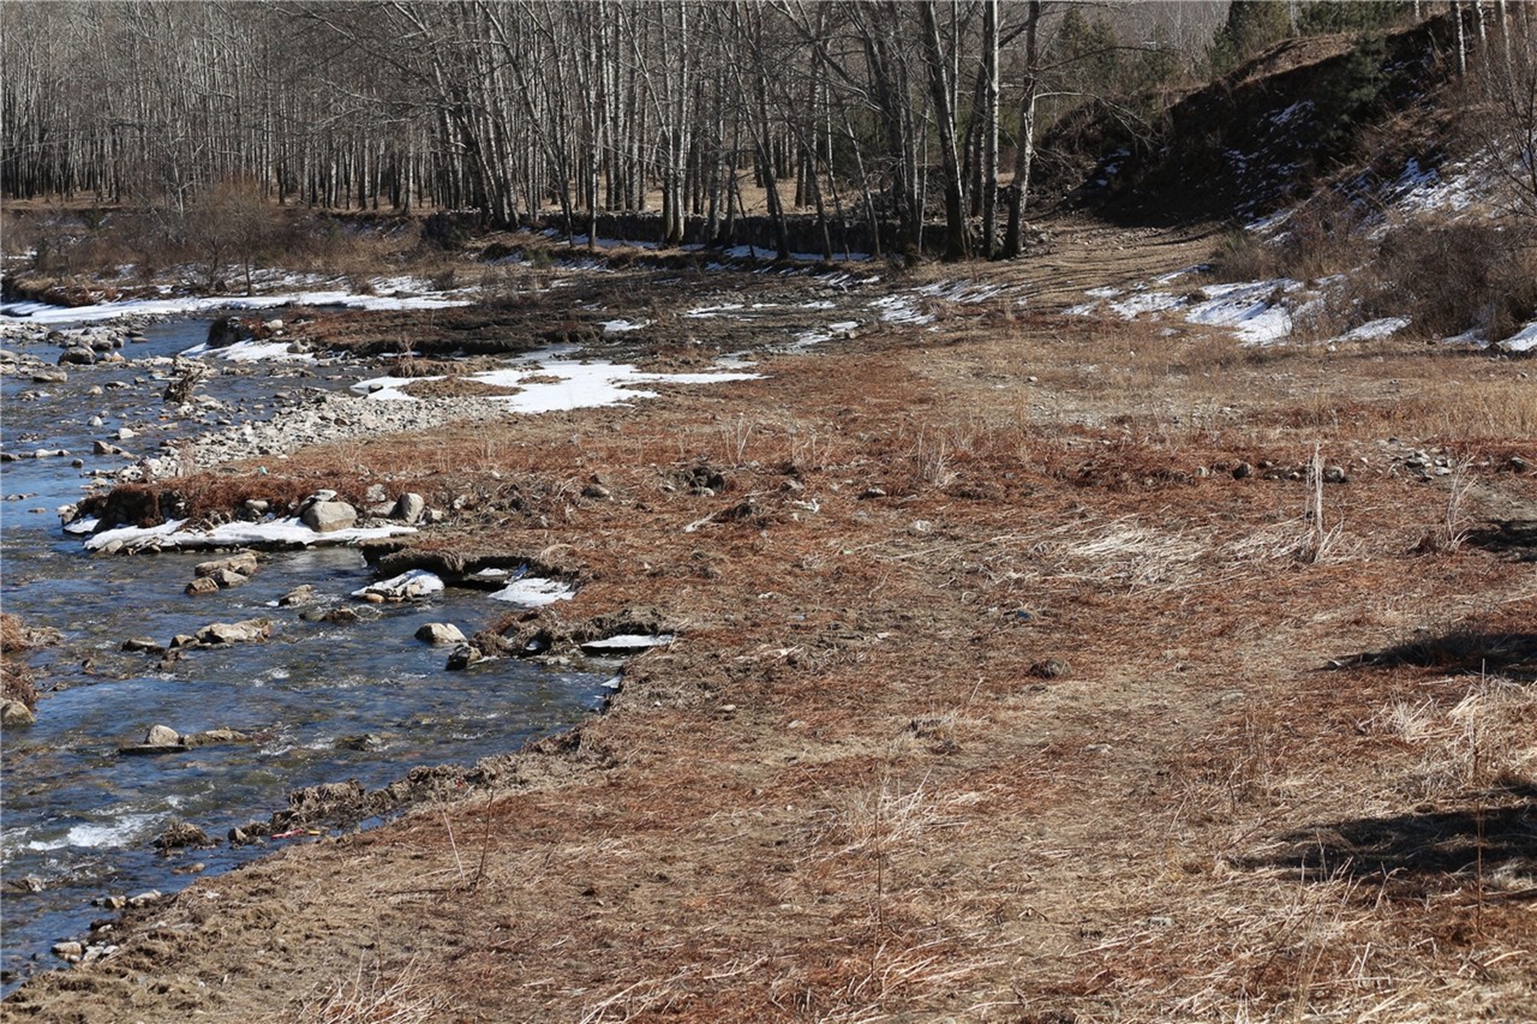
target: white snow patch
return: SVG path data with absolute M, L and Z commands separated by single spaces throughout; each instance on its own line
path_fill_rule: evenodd
M 702 306 L 683 312 L 683 316 L 693 318 L 712 318 L 722 313 L 740 311 L 746 307 L 743 303 L 730 302 L 709 306 Z
M 33 324 L 57 324 L 104 321 L 129 316 L 175 316 L 229 310 L 262 310 L 291 305 L 335 306 L 373 310 L 437 309 L 471 304 L 473 298 L 438 294 L 399 296 L 362 295 L 345 290 L 291 292 L 261 296 L 183 297 L 118 301 L 73 307 L 66 307 L 30 302 L 10 304 L 0 307 L 0 317 L 24 319 Z
M 1298 282 L 1287 279 L 1208 286 L 1203 290 L 1208 300 L 1193 304 L 1184 314 L 1186 321 L 1211 326 L 1231 327 L 1243 342 L 1253 344 L 1264 344 L 1282 340 L 1290 333 L 1293 318 L 1280 297 L 1301 287 Z
M 1526 325 L 1515 334 L 1497 343 L 1498 347 L 1509 352 L 1529 352 L 1537 350 L 1537 320 Z
M 97 533 L 84 542 L 85 549 L 95 551 L 114 541 L 121 541 L 126 545 L 153 540 L 163 549 L 217 547 L 251 545 L 337 545 L 418 532 L 415 527 L 391 526 L 367 528 L 351 528 L 323 533 L 316 532 L 295 517 L 257 523 L 235 522 L 219 525 L 207 530 L 182 530 L 186 520 L 171 520 L 154 527 L 121 527 Z
M 1417 160 L 1411 158 L 1406 165 L 1405 171 L 1388 189 L 1389 194 L 1397 196 L 1396 205 L 1406 212 L 1451 211 L 1458 212 L 1469 210 L 1479 198 L 1472 171 L 1464 161 L 1448 165 L 1446 174 L 1421 166 Z
M 671 644 L 676 638 L 671 634 L 621 634 L 584 643 L 579 646 L 585 651 L 620 651 L 641 650 Z
M 487 595 L 492 599 L 516 604 L 528 607 L 540 607 L 552 604 L 557 601 L 572 599 L 576 590 L 568 584 L 555 580 L 538 577 L 526 577 L 515 581 L 504 588 Z
M 921 325 L 932 323 L 935 318 L 932 314 L 922 313 L 917 309 L 915 296 L 908 294 L 898 294 L 875 299 L 869 303 L 869 308 L 876 310 L 879 318 L 885 323 Z
M 1127 319 L 1132 319 L 1143 313 L 1167 311 L 1178 307 L 1184 300 L 1170 293 L 1162 292 L 1147 292 L 1129 296 L 1118 301 L 1108 302 L 1107 307 Z
M 288 341 L 262 341 L 248 340 L 217 348 L 210 348 L 204 343 L 181 352 L 183 356 L 198 357 L 206 355 L 215 355 L 228 361 L 242 363 L 265 361 L 300 362 L 313 363 L 317 361 L 311 353 L 293 351 Z
M 605 335 L 625 333 L 642 329 L 651 325 L 651 321 L 642 321 L 636 322 L 623 319 L 616 319 L 603 322 L 603 331 Z
M 1336 339 L 1340 341 L 1359 341 L 1385 338 L 1412 324 L 1412 318 L 1399 316 L 1383 318 L 1370 321 L 1353 329 Z
M 638 389 L 630 385 L 649 383 L 706 384 L 759 378 L 757 373 L 730 371 L 667 374 L 641 372 L 633 365 L 599 361 L 590 362 L 547 358 L 564 350 L 551 349 L 517 360 L 504 369 L 471 374 L 467 379 L 496 386 L 521 388 L 517 395 L 487 396 L 514 412 L 538 413 L 623 404 L 636 399 L 656 397 L 656 392 Z M 351 389 L 376 400 L 415 400 L 399 389 L 411 380 L 397 377 L 377 377 L 354 384 Z

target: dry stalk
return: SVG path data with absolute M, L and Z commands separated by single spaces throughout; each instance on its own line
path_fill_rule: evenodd
M 1471 488 L 1472 456 L 1464 456 L 1455 463 L 1450 476 L 1444 516 L 1441 527 L 1440 548 L 1450 552 L 1456 552 L 1467 539 L 1469 532 L 1465 504 Z
M 741 467 L 746 461 L 746 450 L 750 438 L 757 426 L 756 422 L 747 420 L 745 415 L 739 414 L 734 421 L 729 419 L 721 425 L 720 430 L 722 438 L 725 461 L 732 467 Z
M 370 969 L 361 955 L 356 969 L 351 976 L 336 985 L 322 1001 L 302 1007 L 288 1019 L 298 1024 L 418 1024 L 443 1019 L 447 1007 L 440 997 L 422 990 L 426 973 L 413 960 L 392 980 L 387 980 L 376 957 Z

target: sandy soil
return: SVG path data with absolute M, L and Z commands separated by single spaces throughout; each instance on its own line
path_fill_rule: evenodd
M 117 956 L 35 980 L 3 1006 L 5 1018 L 78 1021 L 261 1020 L 1451 1020 L 1537 1017 L 1537 749 L 1537 577 L 1537 400 L 1530 364 L 1440 353 L 1409 340 L 1242 351 L 1218 332 L 1056 315 L 1082 289 L 1193 264 L 1209 242 L 1064 230 L 1043 263 L 974 271 L 1001 284 L 1074 280 L 983 303 L 927 302 L 934 324 L 880 324 L 802 355 L 762 357 L 760 380 L 673 388 L 651 403 L 470 425 L 295 455 L 292 473 L 410 475 L 479 497 L 452 529 L 422 542 L 441 551 L 500 551 L 570 566 L 583 586 L 570 604 L 504 628 L 569 633 L 596 617 L 643 607 L 680 628 L 681 641 L 634 658 L 608 715 L 484 768 L 470 784 L 382 829 L 290 848 L 131 915 L 114 927 Z M 616 313 L 666 313 L 638 270 L 593 286 Z M 822 298 L 815 278 L 755 277 L 739 287 Z M 635 345 L 660 361 L 682 357 L 660 329 Z M 703 466 L 725 478 L 714 494 L 689 485 Z M 737 326 L 730 341 L 750 343 L 764 327 Z M 949 275 L 935 266 L 897 288 Z

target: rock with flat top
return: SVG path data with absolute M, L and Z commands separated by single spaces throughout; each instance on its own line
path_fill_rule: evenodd
M 415 639 L 434 645 L 453 644 L 460 644 L 465 643 L 466 639 L 461 630 L 456 626 L 450 623 L 426 623 L 415 632 Z
M 218 582 L 210 577 L 198 577 L 185 586 L 185 593 L 192 596 L 199 596 L 217 593 L 220 588 Z
M 341 501 L 329 500 L 313 502 L 301 513 L 301 521 L 313 530 L 320 533 L 326 533 L 350 528 L 357 522 L 357 512 L 350 504 Z
M 26 704 L 18 700 L 8 699 L 0 703 L 0 727 L 9 728 L 27 726 L 35 723 L 35 713 Z
M 199 563 L 195 567 L 195 575 L 199 577 L 214 576 L 222 571 L 232 571 L 248 578 L 257 571 L 258 561 L 254 551 L 241 551 L 228 557 Z
M 212 623 L 198 630 L 194 635 L 196 642 L 207 645 L 219 645 L 259 641 L 264 640 L 271 635 L 271 621 L 265 617 L 232 623 Z
M 425 500 L 420 494 L 408 492 L 401 495 L 397 501 L 393 513 L 394 517 L 408 524 L 415 524 L 421 520 L 426 510 Z

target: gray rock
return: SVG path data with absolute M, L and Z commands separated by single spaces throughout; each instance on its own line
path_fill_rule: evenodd
M 415 524 L 421 520 L 426 508 L 425 501 L 421 495 L 416 493 L 403 493 L 397 501 L 393 513 L 394 517 L 403 521 L 408 524 Z
M 312 604 L 315 600 L 315 594 L 314 587 L 309 584 L 304 584 L 294 588 L 278 599 L 279 606 L 288 607 L 296 607 Z
M 68 373 L 61 369 L 50 369 L 42 368 L 34 371 L 31 377 L 32 382 L 41 384 L 64 383 L 68 380 Z
M 234 572 L 246 577 L 253 575 L 257 571 L 258 559 L 254 551 L 241 551 L 227 557 L 198 563 L 193 570 L 198 577 L 217 576 L 220 572 Z
M 366 491 L 365 496 L 366 501 L 372 504 L 378 504 L 387 501 L 387 493 L 383 485 L 378 483 L 374 483 L 369 486 Z
M 465 643 L 450 653 L 446 666 L 447 670 L 462 670 L 477 662 L 483 660 L 483 656 L 479 650 L 471 645 Z
M 180 745 L 182 741 L 180 734 L 170 727 L 160 724 L 151 727 L 147 732 L 143 741 L 144 746 L 173 746 Z
M 265 640 L 271 633 L 271 621 L 264 617 L 232 623 L 212 623 L 198 630 L 195 635 L 195 640 L 200 643 L 209 645 L 230 644 Z
M 247 742 L 252 738 L 248 735 L 229 728 L 217 728 L 183 736 L 179 739 L 183 746 L 190 748 L 229 743 Z
M 1071 670 L 1071 665 L 1066 659 L 1053 657 L 1042 661 L 1034 663 L 1030 668 L 1030 674 L 1039 678 L 1048 679 L 1058 678 L 1067 675 Z
M 217 593 L 220 588 L 219 583 L 211 577 L 199 577 L 186 584 L 185 593 L 191 596 L 202 596 Z
M 84 947 L 80 942 L 72 941 L 57 942 L 52 946 L 51 950 L 54 955 L 68 962 L 76 962 L 83 956 Z
M 29 726 L 36 722 L 35 713 L 22 702 L 17 700 L 4 700 L 0 705 L 0 727 L 7 728 Z
M 212 580 L 221 588 L 229 588 L 242 585 L 250 580 L 248 576 L 230 569 L 218 569 L 207 578 Z
M 127 652 L 138 652 L 159 655 L 165 653 L 166 647 L 149 638 L 131 638 L 123 642 L 121 650 Z
M 349 503 L 338 501 L 318 501 L 306 507 L 301 516 L 301 521 L 315 531 L 321 533 L 332 532 L 349 528 L 356 524 L 357 512 Z
M 129 440 L 138 436 L 137 432 L 127 427 L 122 427 L 117 432 L 116 436 L 118 440 Z
M 96 361 L 96 354 L 92 349 L 82 346 L 65 348 L 58 359 L 58 365 L 93 365 Z
M 451 644 L 462 644 L 466 642 L 466 638 L 458 627 L 450 623 L 428 623 L 421 626 L 415 633 L 415 639 L 434 645 Z
M 1231 474 L 1234 479 L 1245 479 L 1253 473 L 1253 467 L 1247 462 L 1240 462 L 1232 469 Z

